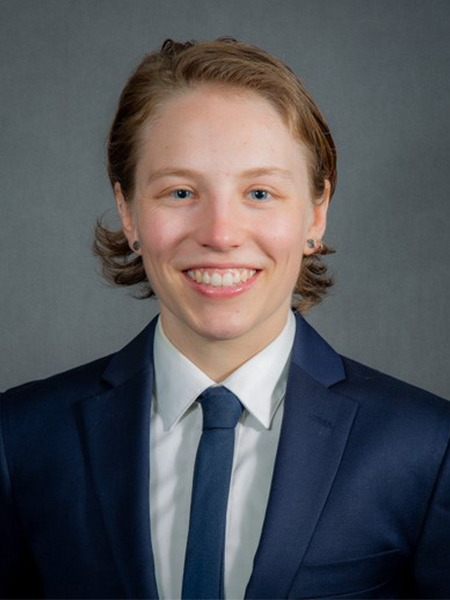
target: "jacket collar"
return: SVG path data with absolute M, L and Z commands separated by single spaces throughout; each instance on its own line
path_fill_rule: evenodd
M 298 316 L 296 337 L 294 344 L 284 404 L 284 415 L 267 509 L 261 537 L 255 558 L 253 572 L 246 590 L 245 598 L 288 598 L 294 579 L 301 565 L 331 490 L 342 459 L 350 432 L 359 407 L 357 402 L 333 391 L 333 385 L 345 379 L 345 371 L 341 357 L 334 351 L 304 319 Z
M 156 315 L 152 320 L 140 333 L 123 348 L 114 355 L 103 373 L 103 380 L 115 387 L 119 386 L 126 381 L 141 372 L 147 372 L 153 370 L 153 342 L 155 329 L 160 315 Z
M 103 381 L 108 384 L 107 388 L 93 397 L 87 397 L 80 403 L 82 429 L 81 440 L 86 449 L 87 460 L 114 560 L 122 585 L 120 597 L 133 598 L 158 598 L 150 531 L 149 492 L 150 473 L 149 468 L 149 427 L 153 380 L 153 336 L 157 318 L 155 318 L 142 332 L 120 351 L 114 355 L 103 373 Z
M 291 361 L 322 385 L 329 387 L 345 378 L 345 373 L 341 357 L 331 347 L 307 322 L 302 316 L 296 313 L 296 332 Z M 114 355 L 103 374 L 103 379 L 114 386 L 118 386 L 141 371 L 146 371 L 153 368 L 153 344 L 154 334 L 158 319 L 157 315 L 143 331 L 121 350 Z
M 296 316 L 296 323 L 297 327 L 292 356 L 292 362 L 318 382 L 328 388 L 346 378 L 342 359 L 326 341 L 307 322 L 304 318 L 297 313 Z

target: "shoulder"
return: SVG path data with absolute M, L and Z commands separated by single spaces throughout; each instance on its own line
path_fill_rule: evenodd
M 38 406 L 42 408 L 45 404 L 57 401 L 64 404 L 91 394 L 95 394 L 102 389 L 102 374 L 114 355 L 110 354 L 85 364 L 40 380 L 31 381 L 9 389 L 0 395 L 3 408 L 10 407 L 24 408 L 28 406 Z
M 381 403 L 387 403 L 391 406 L 396 405 L 401 406 L 405 403 L 416 406 L 419 410 L 428 408 L 446 411 L 450 411 L 450 402 L 418 387 L 372 368 L 349 358 L 341 356 L 344 365 L 346 376 L 345 384 L 347 391 L 357 396 L 362 399 L 367 398 L 375 398 Z
M 111 387 L 103 381 L 102 374 L 111 360 L 110 355 L 44 379 L 30 382 L 10 389 L 0 395 L 0 447 L 7 457 L 11 472 L 21 468 L 27 463 L 40 466 L 44 471 L 50 464 L 56 473 L 68 455 L 73 456 L 79 442 L 80 409 L 84 401 L 88 401 Z
M 78 440 L 77 430 L 79 422 L 79 412 L 78 405 L 86 399 L 97 395 L 106 385 L 102 380 L 102 374 L 112 356 L 107 356 L 41 380 L 32 381 L 10 389 L 0 395 L 0 463 L 4 452 L 11 473 L 22 469 L 27 463 L 40 466 L 44 471 L 50 464 L 55 472 L 62 466 L 56 466 L 77 448 Z
M 401 414 L 405 419 L 409 415 L 430 415 L 450 417 L 450 402 L 431 393 L 337 353 L 303 317 L 297 315 L 296 338 L 294 342 L 292 361 L 317 381 L 331 390 L 356 401 L 362 411 L 375 417 L 377 413 L 383 416 Z
M 41 380 L 32 381 L 10 389 L 0 395 L 0 419 L 5 427 L 11 426 L 11 430 L 24 432 L 40 430 L 41 426 L 57 428 L 64 423 L 73 425 L 75 415 L 81 402 L 100 395 L 121 384 L 143 370 L 148 370 L 152 362 L 153 335 L 157 320 L 156 316 L 143 330 L 122 348 L 113 353 L 77 367 Z
M 394 433 L 400 442 L 403 439 L 416 440 L 418 447 L 427 440 L 435 442 L 442 448 L 448 444 L 450 436 L 450 402 L 424 390 L 348 358 L 342 357 L 346 376 L 344 380 L 333 387 L 335 391 L 357 401 L 359 405 L 358 420 L 366 431 L 376 431 L 377 435 L 388 436 Z

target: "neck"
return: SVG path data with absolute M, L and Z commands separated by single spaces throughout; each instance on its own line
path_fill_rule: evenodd
M 221 382 L 273 341 L 281 332 L 286 324 L 288 316 L 287 312 L 279 315 L 258 325 L 252 330 L 237 338 L 229 339 L 219 339 L 207 338 L 187 327 L 175 327 L 173 321 L 164 317 L 163 311 L 161 314 L 162 326 L 165 334 L 171 343 L 194 364 L 211 379 L 217 383 Z

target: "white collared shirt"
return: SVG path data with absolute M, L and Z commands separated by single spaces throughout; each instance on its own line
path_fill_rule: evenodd
M 150 431 L 150 510 L 155 571 L 160 599 L 179 599 L 181 595 L 185 553 L 188 534 L 193 473 L 197 449 L 202 431 L 202 411 L 196 400 L 203 391 L 215 383 L 174 347 L 164 334 L 159 318 L 155 332 L 154 349 L 155 383 L 152 404 Z M 290 311 L 285 327 L 275 340 L 221 383 L 238 397 L 245 409 L 236 429 L 233 465 L 228 503 L 225 549 L 225 599 L 242 599 L 251 574 L 266 511 L 281 425 L 290 356 L 295 335 L 296 324 L 294 314 Z

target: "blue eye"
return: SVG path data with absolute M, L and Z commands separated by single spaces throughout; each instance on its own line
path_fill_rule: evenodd
M 267 191 L 258 189 L 250 192 L 251 198 L 260 202 L 268 199 L 270 194 Z
M 184 189 L 178 189 L 171 192 L 170 195 L 174 197 L 175 199 L 182 200 L 190 199 L 192 194 L 192 192 L 188 190 Z

